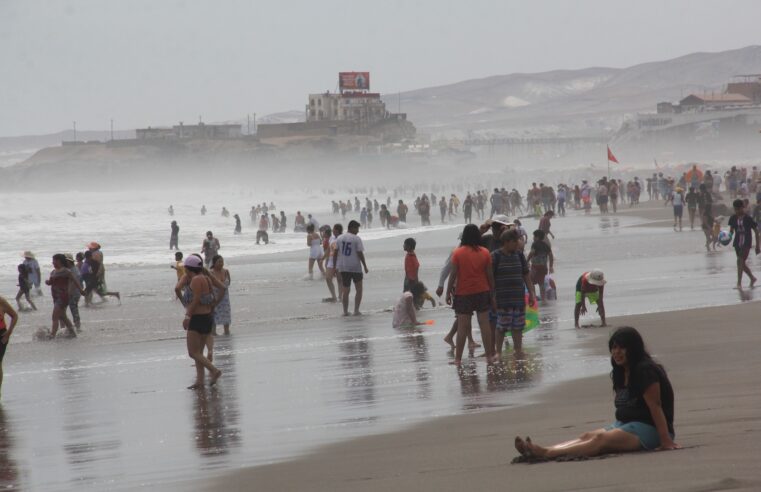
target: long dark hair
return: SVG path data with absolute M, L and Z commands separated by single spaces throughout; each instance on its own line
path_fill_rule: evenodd
M 637 373 L 634 369 L 642 362 L 654 363 L 652 358 L 646 349 L 643 339 L 639 333 L 635 328 L 626 326 L 618 328 L 611 336 L 609 340 L 609 351 L 615 347 L 619 347 L 626 350 L 626 356 L 627 364 L 630 370 L 629 382 L 628 387 L 638 388 Z M 611 364 L 613 368 L 611 372 L 611 376 L 614 390 L 625 388 L 627 385 L 625 379 L 625 368 L 616 364 L 611 356 Z
M 462 234 L 460 246 L 468 246 L 472 247 L 476 249 L 481 246 L 481 236 L 480 231 L 478 226 L 474 224 L 469 224 L 464 227 Z

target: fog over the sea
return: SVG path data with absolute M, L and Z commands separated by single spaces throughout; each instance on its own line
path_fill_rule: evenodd
M 758 20 L 761 16 L 761 1 L 577 1 L 382 1 L 198 1 L 0 0 L 0 136 L 48 133 L 70 128 L 75 119 L 79 129 L 104 130 L 113 117 L 117 129 L 173 124 L 179 121 L 216 121 L 302 108 L 307 93 L 335 89 L 338 70 L 370 70 L 373 90 L 390 93 L 498 74 L 596 66 L 620 67 L 702 51 L 719 51 L 759 43 Z

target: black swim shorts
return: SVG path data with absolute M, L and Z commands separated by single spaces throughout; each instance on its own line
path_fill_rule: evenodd
M 208 335 L 212 332 L 214 325 L 214 317 L 212 313 L 207 314 L 197 314 L 192 316 L 190 320 L 188 330 L 197 332 L 202 335 Z
M 363 273 L 359 272 L 341 272 L 342 283 L 344 287 L 350 287 L 353 280 L 355 284 L 362 282 L 363 278 Z
M 7 345 L 2 343 L 1 339 L 0 342 L 0 363 L 2 363 L 7 347 Z M 5 335 L 7 331 L 6 329 L 2 329 L 1 331 L 0 329 L 0 338 L 1 338 Z

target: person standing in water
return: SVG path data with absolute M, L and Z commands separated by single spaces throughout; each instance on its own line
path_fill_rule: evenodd
M 358 235 L 360 224 L 352 219 L 347 226 L 348 231 L 337 238 L 336 243 L 336 251 L 334 255 L 334 263 L 340 275 L 342 287 L 343 316 L 349 316 L 348 307 L 352 281 L 356 289 L 354 308 L 354 316 L 361 316 L 360 307 L 363 291 L 363 274 L 369 273 L 365 260 L 363 242 Z
M 280 228 L 279 232 L 284 233 L 286 230 L 287 223 L 287 219 L 284 211 L 280 210 Z
M 605 312 L 603 296 L 604 292 L 604 287 L 607 282 L 604 277 L 604 273 L 598 269 L 593 269 L 592 271 L 584 273 L 578 280 L 576 285 L 575 300 L 576 301 L 574 313 L 575 323 L 575 328 L 580 328 L 579 321 L 580 316 L 587 313 L 586 300 L 593 304 L 597 304 L 597 310 L 601 319 L 601 327 L 607 326 Z
M 240 218 L 238 214 L 235 214 L 234 217 L 236 223 L 234 231 L 234 234 L 239 235 L 242 231 L 242 227 Z
M 323 302 L 337 302 L 336 292 L 340 292 L 340 282 L 334 285 L 334 281 L 337 277 L 334 259 L 336 252 L 336 240 L 343 232 L 343 227 L 340 223 L 336 223 L 333 227 L 331 237 L 329 238 L 327 252 L 327 260 L 325 264 L 325 278 L 331 297 L 323 299 Z
M 4 297 L 0 296 L 0 397 L 2 392 L 3 374 L 2 363 L 12 334 L 16 326 L 19 317 L 17 312 L 12 307 Z M 6 317 L 10 317 L 10 324 L 6 324 Z
M 170 250 L 179 250 L 178 241 L 178 237 L 180 229 L 176 221 L 173 220 L 171 223 L 170 246 Z
M 174 209 L 172 205 L 170 205 L 168 209 L 168 212 L 170 216 L 174 216 Z
M 264 241 L 265 245 L 269 243 L 268 237 L 269 221 L 267 215 L 263 214 L 260 219 L 256 236 L 256 244 L 259 245 L 260 241 Z
M 202 244 L 201 252 L 204 256 L 204 262 L 208 268 L 210 267 L 213 257 L 217 255 L 218 251 L 221 247 L 218 239 L 214 237 L 212 231 L 206 231 L 206 238 Z
M 83 282 L 74 258 L 70 253 L 66 253 L 65 255 L 66 262 L 65 266 L 72 274 L 73 280 L 70 285 L 69 290 L 69 309 L 72 315 L 72 319 L 77 332 L 79 332 L 81 328 L 81 320 L 78 305 L 81 296 L 80 292 L 83 292 Z
M 205 205 L 202 205 L 202 207 L 200 211 L 202 216 L 205 216 L 207 211 L 207 207 L 206 209 Z
M 43 294 L 40 287 L 41 283 L 41 272 L 39 264 L 34 255 L 31 251 L 25 251 L 23 255 L 24 257 L 24 264 L 26 268 L 30 285 L 34 287 L 37 296 L 42 296 Z
M 753 274 L 747 264 L 747 259 L 753 244 L 753 239 L 754 235 L 756 243 L 755 250 L 757 256 L 761 251 L 761 247 L 760 236 L 757 224 L 745 211 L 745 205 L 742 199 L 735 199 L 733 205 L 735 214 L 730 218 L 728 223 L 733 240 L 733 246 L 735 250 L 737 259 L 737 289 L 741 288 L 743 273 L 747 274 L 750 280 L 750 287 L 753 287 L 757 279 Z
M 30 305 L 32 310 L 37 310 L 36 306 L 31 299 L 30 292 L 32 284 L 29 281 L 27 269 L 24 263 L 18 264 L 18 285 L 19 289 L 15 298 L 20 312 L 24 310 L 21 304 L 21 297 L 25 297 L 27 301 Z
M 203 350 L 207 343 L 207 339 L 211 336 L 214 325 L 213 307 L 215 303 L 211 280 L 203 274 L 203 263 L 199 257 L 190 254 L 185 260 L 184 265 L 189 282 L 186 289 L 190 301 L 187 303 L 182 327 L 186 330 L 186 344 L 189 356 L 195 361 L 196 371 L 196 381 L 187 389 L 201 389 L 204 384 L 206 369 L 211 374 L 210 384 L 214 385 L 222 374 L 221 370 L 214 366 L 212 362 L 203 355 Z
M 224 260 L 222 256 L 218 255 L 213 258 L 212 262 L 211 275 L 217 280 L 225 286 L 225 289 L 215 289 L 215 296 L 218 302 L 214 309 L 214 325 L 215 323 L 214 335 L 216 335 L 216 326 L 223 325 L 225 335 L 230 335 L 231 315 L 231 310 L 229 294 L 229 288 L 231 281 L 229 270 L 224 267 Z
M 314 279 L 313 272 L 315 262 L 316 262 L 320 271 L 324 276 L 325 272 L 323 265 L 323 255 L 322 240 L 319 234 L 315 231 L 315 227 L 313 224 L 309 224 L 306 229 L 307 233 L 307 246 L 309 247 L 308 274 L 308 279 Z

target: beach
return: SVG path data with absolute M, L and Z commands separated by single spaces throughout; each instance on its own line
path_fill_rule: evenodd
M 291 481 L 312 476 L 310 482 L 290 483 L 291 490 L 385 487 L 382 481 L 355 482 L 360 466 L 346 467 L 334 451 L 365 443 L 367 466 L 388 466 L 389 473 L 369 473 L 358 478 L 413 477 L 412 470 L 460 470 L 460 449 L 497 446 L 501 451 L 491 457 L 503 466 L 514 456 L 511 433 L 520 432 L 539 440 L 568 438 L 586 428 L 584 424 L 607 422 L 613 415 L 603 329 L 573 329 L 573 285 L 582 271 L 601 267 L 610 281 L 605 301 L 609 316 L 643 315 L 657 318 L 682 310 L 668 332 L 689 334 L 697 307 L 731 305 L 730 309 L 754 309 L 755 290 L 734 291 L 734 256 L 730 250 L 705 253 L 702 231 L 675 233 L 657 222 L 668 218 L 671 210 L 660 203 L 645 203 L 638 209 L 624 208 L 618 215 L 586 217 L 576 210 L 553 222 L 559 300 L 540 308 L 541 325 L 525 337 L 526 358 L 516 359 L 509 350 L 496 372 L 476 357 L 465 360 L 461 372 L 448 364 L 453 356 L 442 339 L 453 321 L 451 308 L 427 306 L 419 315 L 435 324 L 415 330 L 392 330 L 390 309 L 401 293 L 404 237 L 416 237 L 422 277 L 432 292 L 436 287 L 439 270 L 456 242 L 461 222 L 419 228 L 413 215 L 409 229 L 362 231 L 369 265 L 361 318 L 341 318 L 339 306 L 321 302 L 328 292 L 323 280 L 305 281 L 307 250 L 300 235 L 288 234 L 268 246 L 255 246 L 251 226 L 239 237 L 222 231 L 222 253 L 231 272 L 232 336 L 216 339 L 215 362 L 225 373 L 216 388 L 196 393 L 186 389 L 194 376 L 181 327 L 182 309 L 171 292 L 176 279 L 160 225 L 170 222 L 163 202 L 146 203 L 144 196 L 113 195 L 114 210 L 88 212 L 83 222 L 63 222 L 51 212 L 33 230 L 22 220 L 11 223 L 12 251 L 25 249 L 22 239 L 31 235 L 45 272 L 46 256 L 62 247 L 74 252 L 84 241 L 98 239 L 104 247 L 109 288 L 122 291 L 122 304 L 113 301 L 82 311 L 83 331 L 76 340 L 34 341 L 34 331 L 49 324 L 50 295 L 38 298 L 39 312 L 24 312 L 4 362 L 5 373 L 0 420 L 0 460 L 3 486 L 12 490 L 130 489 L 193 490 L 261 473 L 261 489 L 286 488 L 269 479 L 285 474 Z M 192 203 L 175 202 L 176 218 L 183 227 L 180 244 L 188 254 L 206 230 L 228 224 L 215 214 L 202 219 Z M 566 388 L 577 388 L 566 404 L 578 394 L 598 395 L 587 411 L 598 416 L 584 421 L 572 418 L 585 412 L 568 410 L 568 421 L 554 427 L 556 402 L 545 399 Z M 677 431 L 681 439 L 681 373 L 664 357 L 677 391 Z M 422 450 L 405 436 L 443 427 L 428 441 L 437 453 Z M 330 462 L 331 477 L 314 475 L 299 467 L 325 456 Z M 329 200 L 310 200 L 320 222 L 339 221 L 324 210 Z M 521 422 L 521 431 L 496 425 L 503 411 L 517 412 L 509 421 Z M 7 267 L 1 277 L 5 297 L 12 298 L 13 279 Z M 96 228 L 115 213 L 124 225 Z M 645 333 L 655 355 L 671 354 Z M 420 457 L 445 460 L 430 466 L 414 460 Z M 714 376 L 726 384 L 734 380 L 723 371 Z M 523 225 L 531 232 L 538 221 L 527 217 Z M 463 422 L 463 432 L 447 423 L 453 418 Z M 640 458 L 625 457 L 598 462 L 603 464 Z M 531 470 L 571 464 L 526 466 Z M 47 227 L 67 234 L 40 234 Z M 678 458 L 701 448 L 673 453 Z M 585 324 L 599 322 L 592 316 L 582 319 Z M 16 262 L 7 251 L 1 261 Z M 83 195 L 82 203 L 102 198 Z M 355 477 L 344 481 L 341 470 Z M 49 207 L 40 197 L 39 210 Z M 552 404 L 525 406 L 543 400 Z M 753 348 L 746 339 L 742 350 Z
M 740 305 L 611 318 L 611 326 L 629 325 L 638 328 L 655 358 L 665 366 L 675 389 L 676 401 L 675 429 L 681 450 L 614 455 L 584 461 L 510 464 L 517 454 L 513 446 L 513 437 L 530 435 L 535 442 L 546 444 L 574 438 L 585 431 L 602 427 L 614 420 L 610 377 L 601 375 L 558 384 L 536 398 L 528 405 L 485 413 L 447 417 L 385 435 L 368 437 L 326 447 L 294 461 L 248 469 L 207 483 L 205 490 L 238 490 L 254 485 L 257 490 L 357 490 L 376 491 L 399 490 L 521 490 L 544 491 L 573 490 L 653 490 L 674 491 L 761 490 L 761 472 L 757 463 L 761 450 L 761 392 L 761 360 L 758 356 L 758 314 L 761 304 L 756 302 Z M 606 356 L 608 328 L 593 328 L 594 336 L 583 343 L 585 348 L 602 357 Z

